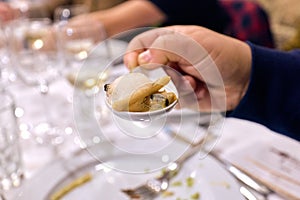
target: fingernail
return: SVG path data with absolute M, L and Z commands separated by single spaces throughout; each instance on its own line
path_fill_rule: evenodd
M 137 65 L 136 57 L 135 57 L 131 55 L 127 55 L 126 58 L 125 60 L 124 58 L 124 63 L 130 71 L 136 67 Z
M 130 72 L 132 72 L 138 65 L 135 63 L 129 63 L 127 66 Z
M 149 50 L 145 51 L 140 54 L 139 54 L 138 58 L 138 62 L 141 64 L 148 63 L 150 62 L 152 58 L 151 54 Z

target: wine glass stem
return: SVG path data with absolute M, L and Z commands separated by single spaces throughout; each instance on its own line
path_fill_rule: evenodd
M 51 113 L 48 108 L 48 103 L 47 105 L 48 97 L 47 99 L 49 90 L 48 82 L 43 80 L 42 82 L 41 80 L 39 87 L 39 91 L 41 95 L 42 99 L 41 101 L 42 105 L 43 113 L 45 113 L 45 121 L 41 123 L 44 124 L 46 124 L 48 126 L 48 130 L 43 134 L 47 134 L 46 135 L 44 138 L 38 136 L 37 138 L 42 141 L 39 141 L 44 144 L 52 144 L 52 135 L 49 139 L 49 137 L 51 134 L 47 132 L 52 131 L 49 129 L 52 129 L 52 120 Z
M 53 151 L 56 156 L 60 156 L 59 149 L 59 143 L 56 142 L 56 138 L 60 136 L 57 135 L 58 133 L 54 124 L 54 118 L 52 110 L 51 112 L 51 107 L 49 110 L 48 98 L 49 86 L 47 81 L 43 81 L 40 85 L 40 92 L 43 98 L 42 101 L 43 105 L 44 113 L 46 113 L 45 118 L 45 122 L 48 126 L 49 130 L 46 132 L 47 136 L 45 138 L 47 139 L 42 139 L 45 141 L 41 141 L 44 143 L 48 145 L 51 145 Z

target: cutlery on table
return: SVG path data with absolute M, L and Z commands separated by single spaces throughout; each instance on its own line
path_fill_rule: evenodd
M 245 173 L 233 165 L 226 161 L 220 158 L 221 157 L 214 152 L 212 151 L 207 153 L 220 162 L 227 171 L 240 182 L 253 190 L 260 194 L 260 195 L 267 196 L 272 193 L 272 191 L 264 185 L 256 180 L 255 180 Z
M 201 151 L 211 156 L 219 162 L 234 178 L 240 182 L 241 186 L 240 191 L 241 193 L 246 199 L 251 200 L 262 200 L 267 199 L 268 196 L 273 193 L 273 191 L 258 181 L 254 179 L 230 163 L 219 157 L 221 156 L 214 151 L 206 150 L 203 144 Z M 170 128 L 166 129 L 165 130 L 169 136 L 184 142 L 187 143 L 191 144 L 192 146 L 196 146 L 200 143 L 199 142 L 195 143 L 191 142 L 172 131 Z
M 122 192 L 129 196 L 129 197 L 133 199 L 152 200 L 160 195 L 165 191 L 168 189 L 170 180 L 176 176 L 186 161 L 197 153 L 199 152 L 203 145 L 199 144 L 193 146 L 191 145 L 189 150 L 188 150 L 176 161 L 175 161 L 168 166 L 162 173 L 159 177 L 147 180 L 146 183 L 136 187 L 137 188 L 129 189 L 123 189 Z

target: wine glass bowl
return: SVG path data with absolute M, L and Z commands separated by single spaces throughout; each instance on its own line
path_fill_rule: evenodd
M 99 65 L 103 64 L 109 61 L 109 56 L 106 38 L 106 33 L 102 23 L 94 22 L 83 24 L 78 24 L 66 23 L 58 26 L 57 31 L 57 35 L 59 46 L 59 51 L 64 63 L 63 75 L 68 79 L 71 84 L 76 86 L 75 82 L 78 77 L 80 77 L 78 82 L 86 81 L 81 79 L 86 77 L 85 74 L 92 75 L 82 71 L 96 71 L 89 69 L 99 68 Z M 79 70 L 84 67 L 89 68 L 86 70 Z M 95 68 L 94 65 L 98 65 Z M 100 49 L 100 53 L 98 52 Z
M 10 49 L 12 53 L 12 58 L 13 64 L 19 77 L 28 85 L 46 85 L 54 80 L 59 75 L 60 67 L 60 61 L 58 57 L 58 53 L 56 44 L 55 35 L 53 34 L 51 20 L 47 18 L 37 18 L 35 19 L 29 19 L 21 20 L 14 22 L 12 29 L 12 39 L 10 43 Z

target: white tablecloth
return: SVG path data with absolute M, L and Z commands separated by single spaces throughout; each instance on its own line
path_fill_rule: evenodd
M 30 123 L 40 119 L 42 115 L 41 110 L 45 108 L 41 104 L 41 97 L 37 89 L 23 85 L 21 82 L 17 81 L 8 86 L 8 90 L 12 92 L 15 98 L 17 106 L 19 110 L 19 122 L 21 130 L 21 145 L 23 157 L 23 166 L 25 177 L 25 181 L 29 181 L 36 173 L 59 156 L 67 158 L 75 151 L 80 149 L 80 140 L 78 139 L 73 119 L 73 108 L 70 100 L 73 94 L 73 88 L 66 80 L 61 78 L 50 85 L 50 89 L 46 106 L 49 109 L 53 108 L 58 110 L 51 117 L 54 119 L 60 118 L 54 121 L 59 122 L 59 125 L 64 128 L 62 133 L 63 137 L 64 141 L 61 145 L 59 144 L 54 148 L 50 145 L 37 143 L 30 134 Z M 219 137 L 214 150 L 221 153 L 223 158 L 234 163 L 244 162 L 241 160 L 246 154 L 261 153 L 258 151 L 249 151 L 249 147 L 257 150 L 261 149 L 263 152 L 265 147 L 274 144 L 290 153 L 299 159 L 300 151 L 300 147 L 299 143 L 273 132 L 266 128 L 258 124 L 243 120 L 229 118 L 225 120 L 221 136 Z M 269 175 L 261 173 L 268 182 L 272 181 L 274 177 L 266 177 Z M 268 199 L 283 199 L 275 195 L 271 195 Z M 282 183 L 278 180 L 273 183 L 280 187 Z M 299 181 L 300 179 L 299 172 L 297 175 Z

